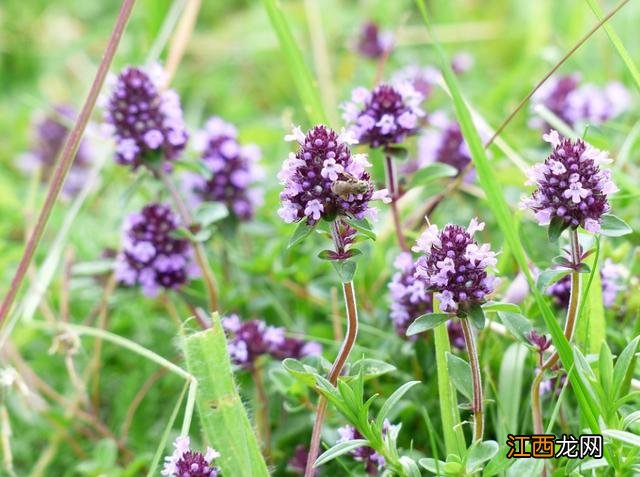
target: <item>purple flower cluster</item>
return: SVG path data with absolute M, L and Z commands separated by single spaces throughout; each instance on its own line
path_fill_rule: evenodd
M 495 289 L 496 277 L 487 274 L 486 269 L 496 264 L 495 253 L 490 250 L 489 244 L 479 245 L 473 238 L 475 232 L 484 229 L 484 223 L 479 223 L 474 217 L 466 229 L 457 225 L 447 224 L 440 233 L 436 225 L 430 225 L 418 240 L 413 250 L 425 254 L 418 259 L 415 277 L 423 281 L 427 290 L 437 292 L 435 298 L 440 302 L 440 310 L 446 313 L 465 312 L 472 304 L 484 302 L 485 297 Z
M 165 457 L 165 462 L 162 470 L 161 475 L 168 477 L 218 477 L 219 473 L 219 469 L 213 465 L 212 461 L 221 455 L 209 446 L 204 454 L 190 449 L 190 440 L 188 436 L 177 437 L 174 443 L 174 452 L 169 456 Z
M 118 76 L 106 106 L 105 119 L 113 128 L 113 135 L 116 141 L 116 161 L 121 164 L 131 166 L 134 170 L 146 161 L 152 161 L 159 158 L 165 161 L 175 160 L 186 146 L 188 136 L 183 120 L 179 97 L 174 90 L 162 90 L 163 84 L 159 77 L 155 81 L 151 75 L 139 68 L 127 67 Z M 165 167 L 169 167 L 169 163 L 165 162 Z
M 407 172 L 413 172 L 428 165 L 438 162 L 449 165 L 457 169 L 458 173 L 462 173 L 471 162 L 471 155 L 458 123 L 448 118 L 442 113 L 435 113 L 429 117 L 429 127 L 422 132 L 418 139 L 418 144 L 417 159 L 414 164 L 409 163 L 405 168 Z
M 122 248 L 116 259 L 115 275 L 118 282 L 127 286 L 140 285 L 144 294 L 151 296 L 155 296 L 160 288 L 171 289 L 177 288 L 184 284 L 191 278 L 198 274 L 192 259 L 192 249 L 187 239 L 173 237 L 174 232 L 179 228 L 179 221 L 168 205 L 157 203 L 153 203 L 144 207 L 141 212 L 130 214 L 124 221 L 122 237 Z
M 380 31 L 378 25 L 372 21 L 368 21 L 362 25 L 357 45 L 357 51 L 366 58 L 377 59 L 382 57 L 392 49 L 394 40 L 392 32 L 386 31 Z
M 595 125 L 599 125 L 621 114 L 629 109 L 630 99 L 629 92 L 619 82 L 611 82 L 603 88 L 590 84 L 580 84 L 580 76 L 576 74 L 551 78 L 545 82 L 541 88 L 537 90 L 532 99 L 534 107 L 539 104 L 543 105 L 571 127 L 581 123 L 589 123 Z M 532 127 L 541 127 L 548 131 L 549 127 L 541 119 L 535 118 L 529 122 Z
M 354 449 L 351 453 L 355 461 L 363 462 L 366 473 L 370 475 L 377 475 L 380 470 L 382 470 L 385 465 L 385 461 L 384 457 L 368 446 L 365 446 Z M 346 442 L 352 440 L 359 439 L 363 439 L 363 435 L 355 428 L 349 425 L 346 425 L 337 429 L 340 437 L 337 442 L 338 443 Z M 393 426 L 386 419 L 383 425 L 383 435 L 390 431 Z
M 395 72 L 391 78 L 391 84 L 400 88 L 405 84 L 410 84 L 425 100 L 429 98 L 435 85 L 441 76 L 440 72 L 437 68 L 429 66 L 409 65 Z
M 368 144 L 373 148 L 390 146 L 402 143 L 407 136 L 416 134 L 419 124 L 419 120 L 426 115 L 419 105 L 425 99 L 410 83 L 394 86 L 382 84 L 371 91 L 361 87 L 353 91 L 351 101 L 343 104 L 343 117 L 350 124 L 350 128 L 359 142 Z
M 622 283 L 628 271 L 623 265 L 613 263 L 610 259 L 606 259 L 600 270 L 603 303 L 605 307 L 610 307 L 614 304 L 619 292 L 625 289 Z M 559 280 L 547 288 L 547 294 L 552 297 L 553 302 L 560 308 L 565 309 L 569 306 L 571 287 L 571 280 L 570 275 L 565 275 Z
M 235 364 L 249 370 L 253 369 L 258 358 L 264 355 L 269 355 L 277 359 L 292 358 L 298 359 L 307 356 L 316 356 L 321 354 L 322 346 L 315 342 L 307 342 L 293 338 L 286 337 L 284 328 L 269 326 L 263 321 L 257 320 L 241 321 L 238 315 L 232 314 L 222 319 L 223 327 L 230 337 L 229 344 L 229 352 Z
M 371 214 L 373 209 L 369 208 L 369 201 L 373 198 L 373 186 L 365 169 L 370 166 L 365 154 L 352 154 L 348 146 L 356 141 L 346 132 L 339 134 L 322 124 L 312 128 L 305 136 L 299 127 L 294 128 L 292 134 L 285 136 L 285 140 L 297 142 L 299 146 L 296 153 L 291 153 L 277 176 L 285 188 L 280 195 L 282 205 L 277 214 L 287 223 L 297 222 L 304 219 L 310 225 L 317 223 L 321 218 L 332 219 L 339 215 L 343 215 L 361 219 Z
M 575 228 L 579 226 L 592 233 L 597 233 L 600 229 L 600 218 L 609 210 L 608 195 L 618 190 L 611 180 L 611 171 L 598 167 L 602 164 L 610 162 L 608 154 L 595 148 L 581 140 L 574 141 L 561 137 L 553 130 L 547 134 L 543 135 L 544 139 L 552 145 L 553 151 L 544 163 L 535 165 L 528 173 L 529 180 L 526 184 L 538 186 L 531 197 L 523 199 L 521 206 L 533 210 L 540 225 L 547 225 L 554 219 L 560 219 L 568 226 Z
M 401 337 L 406 338 L 406 332 L 408 327 L 415 319 L 424 314 L 432 311 L 432 300 L 431 293 L 427 292 L 424 282 L 416 278 L 416 265 L 410 253 L 404 251 L 395 259 L 394 266 L 397 271 L 393 276 L 389 286 L 392 301 L 390 313 L 390 317 L 395 327 L 396 333 Z
M 185 176 L 186 187 L 198 202 L 207 201 L 224 203 L 239 220 L 247 220 L 252 219 L 255 209 L 261 201 L 261 195 L 259 191 L 251 187 L 260 177 L 256 163 L 260 158 L 260 151 L 256 145 L 243 145 L 239 144 L 235 127 L 218 117 L 212 117 L 207 122 L 197 141 L 202 153 L 202 160 L 210 174 L 210 178 L 199 174 L 191 173 Z
M 71 123 L 75 118 L 75 111 L 70 105 L 59 105 L 54 107 L 54 113 L 46 115 L 37 121 L 34 128 L 35 134 L 31 151 L 20 156 L 18 166 L 23 170 L 30 172 L 41 169 L 41 181 L 47 181 L 52 173 L 57 158 L 62 149 L 69 130 L 67 123 Z M 91 152 L 88 142 L 83 139 L 80 143 L 70 169 L 65 180 L 62 193 L 69 198 L 78 193 L 84 184 L 91 162 Z

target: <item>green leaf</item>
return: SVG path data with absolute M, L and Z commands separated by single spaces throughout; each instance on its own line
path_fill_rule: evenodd
M 599 379 L 605 393 L 612 401 L 617 397 L 612 393 L 613 389 L 612 385 L 613 381 L 613 356 L 606 342 L 602 342 L 598 361 L 599 369 Z
M 283 366 L 289 373 L 308 386 L 313 387 L 316 382 L 315 374 L 315 370 L 309 366 L 305 365 L 301 362 L 293 358 L 286 358 L 282 363 Z
M 612 383 L 613 389 L 617 391 L 617 398 L 627 393 L 628 389 L 627 387 L 632 375 L 635 361 L 635 356 L 640 337 L 636 337 L 627 345 L 617 358 L 613 372 L 613 381 Z
M 436 162 L 437 163 L 430 164 L 418 170 L 411 176 L 410 183 L 411 187 L 421 186 L 425 186 L 442 178 L 453 177 L 458 174 L 458 170 L 454 167 L 447 164 Z
M 221 455 L 215 464 L 220 466 L 222 473 L 228 475 L 245 475 L 255 477 L 268 477 L 268 471 L 250 421 L 237 389 L 230 363 L 225 334 L 217 314 L 212 314 L 212 328 L 185 337 L 184 350 L 188 370 L 197 379 L 198 387 L 196 402 L 202 428 L 208 441 Z
M 557 241 L 560 236 L 565 229 L 569 227 L 569 224 L 559 217 L 554 217 L 551 221 L 548 227 L 548 237 L 549 241 L 553 242 Z
M 468 399 L 471 400 L 473 395 L 473 389 L 470 365 L 464 360 L 450 353 L 446 353 L 447 364 L 451 380 L 457 390 Z
M 360 232 L 366 237 L 372 240 L 376 241 L 376 235 L 371 225 L 366 218 L 361 219 L 349 219 L 349 224 L 354 228 Z
M 521 343 L 517 342 L 510 345 L 506 350 L 503 355 L 500 367 L 498 385 L 498 397 L 497 402 L 501 403 L 496 409 L 498 416 L 498 434 L 500 442 L 505 442 L 508 433 L 517 434 L 521 429 L 521 419 L 519 418 L 523 402 L 522 397 L 523 376 L 525 375 L 525 363 L 529 353 L 529 349 Z
M 497 313 L 500 320 L 513 336 L 528 344 L 528 336 L 533 328 L 530 321 L 524 316 L 520 314 L 506 311 L 500 311 Z
M 392 157 L 397 160 L 403 161 L 407 159 L 408 155 L 408 151 L 406 148 L 399 146 L 395 146 L 391 147 L 386 147 L 384 151 L 387 155 Z
M 497 453 L 499 449 L 498 443 L 494 441 L 484 441 L 473 445 L 469 451 L 467 458 L 466 470 L 468 474 L 472 474 L 479 471 L 485 462 L 492 459 Z
M 421 466 L 430 472 L 434 473 L 436 475 L 441 475 L 442 471 L 439 469 L 444 469 L 445 462 L 438 460 L 430 458 L 423 458 L 419 460 L 419 465 Z
M 478 303 L 473 303 L 469 309 L 468 316 L 471 322 L 476 329 L 480 330 L 484 328 L 485 324 L 485 317 L 484 312 L 482 306 Z
M 492 477 L 506 471 L 506 470 L 517 461 L 514 459 L 509 459 L 506 457 L 507 451 L 500 452 L 500 453 L 490 461 L 484 469 L 482 475 L 484 477 Z
M 202 202 L 196 209 L 194 213 L 194 220 L 204 228 L 208 227 L 214 223 L 226 218 L 229 214 L 228 208 L 223 203 L 217 202 Z
M 356 261 L 348 260 L 339 260 L 337 261 L 333 261 L 331 262 L 339 276 L 342 283 L 348 283 L 352 281 L 356 271 L 357 267 Z
M 351 365 L 351 375 L 357 375 L 362 374 L 364 379 L 371 379 L 394 371 L 398 368 L 381 360 L 370 358 L 362 358 Z
M 434 328 L 449 319 L 451 315 L 440 313 L 427 313 L 415 319 L 407 329 L 406 336 L 412 336 Z
M 407 456 L 402 456 L 398 459 L 406 476 L 409 477 L 421 477 L 421 474 L 417 464 L 414 460 Z
M 640 436 L 625 431 L 610 429 L 603 429 L 602 432 L 603 435 L 630 445 L 640 448 Z
M 551 269 L 540 272 L 536 281 L 536 286 L 538 290 L 545 292 L 548 287 L 552 284 L 557 282 L 565 276 L 571 273 L 571 270 L 565 269 Z
M 599 233 L 602 235 L 612 237 L 618 237 L 626 235 L 631 233 L 632 231 L 631 227 L 625 222 L 621 219 L 614 215 L 610 214 L 604 214 L 601 219 L 601 229 Z
M 306 220 L 302 220 L 297 226 L 289 240 L 287 247 L 289 249 L 295 246 L 301 242 L 314 230 L 315 226 L 309 226 L 306 222 Z
M 516 304 L 500 302 L 488 301 L 481 306 L 485 313 L 487 312 L 494 312 L 503 311 L 515 313 L 521 313 L 520 306 L 516 305 Z
M 317 257 L 323 260 L 332 260 L 333 255 L 335 252 L 331 250 L 323 250 L 317 254 Z
M 369 442 L 364 439 L 356 439 L 338 443 L 326 451 L 318 457 L 314 464 L 314 467 L 318 467 L 340 456 L 350 452 L 356 449 L 361 447 L 368 446 Z
M 397 404 L 408 391 L 416 385 L 420 383 L 420 381 L 409 381 L 398 388 L 385 402 L 382 406 L 380 410 L 376 419 L 376 426 L 380 429 L 382 428 L 384 421 L 387 417 L 392 408 Z

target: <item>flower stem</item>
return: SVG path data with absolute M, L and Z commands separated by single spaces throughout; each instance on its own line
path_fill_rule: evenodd
M 210 307 L 210 311 L 218 311 L 218 297 L 217 286 L 214 274 L 206 257 L 205 250 L 200 242 L 192 242 L 195 254 L 196 261 L 204 280 L 207 291 L 208 299 Z M 188 228 L 193 224 L 193 219 L 179 192 L 168 175 L 160 168 L 154 169 L 154 173 L 160 178 L 171 196 L 184 226 Z
M 399 198 L 399 193 L 397 179 L 394 169 L 394 165 L 392 157 L 389 155 L 385 155 L 385 161 L 387 182 L 387 186 L 391 199 L 391 207 L 396 235 L 401 249 L 406 252 L 409 250 L 406 240 L 402 232 L 402 227 L 397 202 Z
M 575 267 L 571 274 L 571 283 L 570 300 L 565 323 L 564 334 L 568 341 L 571 341 L 575 329 L 577 318 L 577 314 L 580 292 L 580 275 L 576 269 L 581 260 L 581 251 L 576 229 L 570 229 L 570 239 L 571 257 L 572 263 Z M 536 376 L 532 384 L 531 395 L 532 415 L 535 434 L 543 434 L 543 425 L 540 398 L 540 388 L 545 371 L 551 368 L 558 362 L 559 356 L 556 350 L 542 365 L 539 372 Z
M 338 377 L 339 377 L 351 351 L 355 343 L 358 329 L 358 319 L 355 293 L 353 286 L 353 282 L 342 283 L 346 307 L 347 317 L 347 329 L 346 336 L 336 359 L 333 364 L 328 377 L 331 384 L 336 385 Z M 318 456 L 323 423 L 327 407 L 327 399 L 322 395 L 319 399 L 318 407 L 312 433 L 308 458 L 305 471 L 305 477 L 311 477 L 315 474 L 314 464 Z
M 110 36 L 101 61 L 82 109 L 64 144 L 63 150 L 55 168 L 44 203 L 38 216 L 35 226 L 32 230 L 14 276 L 11 282 L 10 287 L 0 306 L 0 324 L 4 321 L 11 308 L 25 276 L 44 231 L 54 205 L 64 183 L 65 178 L 71 165 L 105 79 L 132 10 L 135 0 L 123 0 L 116 22 Z
M 269 407 L 268 398 L 264 384 L 263 373 L 262 369 L 259 367 L 254 367 L 251 372 L 256 391 L 256 394 L 258 403 L 256 411 L 257 431 L 259 439 L 262 445 L 263 453 L 266 460 L 269 460 L 271 451 L 271 431 L 269 419 Z
M 478 442 L 482 441 L 484 426 L 484 403 L 479 360 L 473 331 L 469 319 L 461 319 L 462 327 L 471 370 L 473 389 L 473 398 L 472 409 L 474 417 L 474 426 L 473 441 Z

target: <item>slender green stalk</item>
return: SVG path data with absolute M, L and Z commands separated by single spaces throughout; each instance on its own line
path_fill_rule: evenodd
M 271 432 L 269 416 L 269 403 L 264 383 L 263 370 L 257 366 L 251 372 L 253 381 L 256 391 L 256 399 L 257 403 L 256 410 L 256 425 L 258 437 L 262 446 L 263 454 L 268 461 L 270 459 L 271 451 Z
M 484 403 L 480 367 L 477 349 L 474 334 L 469 319 L 462 319 L 461 323 L 470 365 L 472 378 L 473 390 L 472 410 L 474 417 L 474 423 L 473 442 L 482 442 L 484 426 Z
M 331 384 L 335 386 L 345 364 L 356 340 L 358 328 L 358 322 L 356 298 L 353 286 L 353 282 L 342 283 L 347 315 L 347 331 L 339 353 L 331 368 L 328 378 Z M 319 452 L 321 433 L 327 407 L 327 399 L 322 395 L 319 400 L 309 448 L 309 452 L 305 472 L 305 477 L 313 477 L 315 473 L 314 464 L 318 456 Z
M 0 306 L 0 323 L 1 325 L 11 309 L 42 236 L 54 205 L 58 197 L 69 169 L 72 163 L 103 84 L 136 0 L 123 0 L 121 8 L 110 36 L 104 53 L 87 97 L 80 113 L 66 140 L 60 157 L 55 168 L 46 197 L 17 268 L 9 289 Z

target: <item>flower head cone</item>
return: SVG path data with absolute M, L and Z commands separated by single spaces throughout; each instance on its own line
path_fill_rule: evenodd
M 194 451 L 190 449 L 190 441 L 189 437 L 183 436 L 177 438 L 174 443 L 174 452 L 169 456 L 165 457 L 165 461 L 161 475 L 168 477 L 219 477 L 219 469 L 213 464 L 213 460 L 220 456 L 213 448 L 207 448 L 205 453 Z

